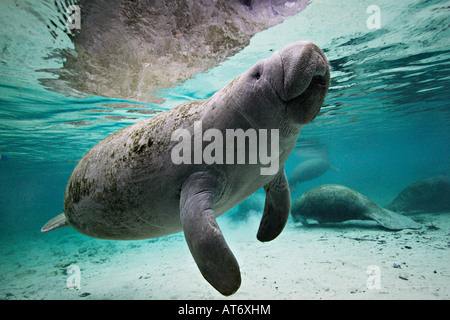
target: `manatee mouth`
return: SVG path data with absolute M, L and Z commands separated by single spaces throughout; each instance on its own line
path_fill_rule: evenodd
M 301 124 L 305 124 L 311 122 L 318 114 L 322 105 L 330 83 L 330 74 L 329 65 L 325 55 L 321 49 L 311 42 L 297 42 L 287 47 L 280 52 L 281 65 L 283 69 L 282 89 L 280 95 L 281 100 L 286 104 L 286 110 L 290 118 L 295 122 Z
M 285 102 L 287 116 L 296 123 L 304 125 L 311 122 L 319 113 L 329 87 L 329 79 L 326 75 L 322 76 L 318 75 L 311 78 L 311 81 L 304 91 L 300 93 L 300 95 Z
M 284 102 L 289 102 L 308 92 L 315 87 L 326 87 L 328 90 L 330 79 L 330 74 L 327 60 L 320 54 L 312 53 L 314 54 L 306 54 L 305 60 L 308 62 L 301 61 L 297 62 L 298 65 L 292 66 L 292 62 L 286 65 L 285 59 L 281 56 L 282 65 L 284 70 L 284 91 L 282 94 Z M 312 64 L 304 66 L 306 63 Z M 304 70 L 299 70 L 302 66 Z M 309 56 L 314 55 L 314 58 Z
M 317 89 L 325 89 L 327 92 L 329 85 L 329 79 L 326 77 L 322 75 L 316 75 L 312 77 L 310 82 L 304 90 L 297 96 L 285 101 L 284 102 L 288 103 L 293 101 L 304 95 L 310 94 Z
M 324 76 L 316 75 L 317 76 L 313 76 L 313 78 L 312 78 L 309 86 L 308 87 L 308 88 L 312 86 L 321 86 L 329 88 L 328 87 L 329 83 L 328 85 L 329 80 Z

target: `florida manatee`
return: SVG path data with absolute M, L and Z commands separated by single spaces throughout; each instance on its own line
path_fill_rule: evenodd
M 204 278 L 223 295 L 230 295 L 237 291 L 241 282 L 239 265 L 228 246 L 216 221 L 216 217 L 225 213 L 263 186 L 266 194 L 264 210 L 257 237 L 261 241 L 270 241 L 277 237 L 283 229 L 288 218 L 291 204 L 289 188 L 284 170 L 284 164 L 294 146 L 303 125 L 312 121 L 318 115 L 330 82 L 330 73 L 327 59 L 321 49 L 312 43 L 300 41 L 291 44 L 258 63 L 207 99 L 188 102 L 154 117 L 136 123 L 112 134 L 95 145 L 79 162 L 69 179 L 65 192 L 64 213 L 51 220 L 42 229 L 43 233 L 65 226 L 70 226 L 82 233 L 95 238 L 124 240 L 154 238 L 182 231 L 192 255 Z M 268 141 L 278 135 L 277 172 L 262 175 L 262 168 L 266 168 L 266 162 L 259 157 L 255 163 L 226 163 L 199 161 L 193 152 L 184 163 L 173 163 L 173 150 L 180 145 L 182 139 L 174 140 L 172 134 L 177 130 L 196 136 L 196 124 L 201 123 L 202 134 L 215 133 L 216 139 L 233 129 L 248 133 L 250 129 L 266 130 Z M 208 139 L 199 142 L 195 139 L 187 144 L 194 151 L 199 145 L 204 151 L 214 143 L 216 147 L 221 147 L 217 140 L 206 143 Z M 246 159 L 251 158 L 249 148 L 245 148 Z M 236 156 L 235 149 L 231 149 L 231 160 Z
M 306 192 L 295 200 L 292 206 L 292 215 L 295 221 L 307 224 L 307 218 L 316 220 L 320 223 L 333 222 L 342 222 L 350 220 L 373 220 L 383 227 L 390 230 L 413 229 L 421 228 L 421 225 L 409 218 L 389 210 L 380 207 L 368 198 L 360 193 L 345 186 L 332 184 L 315 187 Z
M 387 207 L 389 209 L 394 211 L 406 213 L 421 212 L 441 212 L 450 211 L 450 176 L 446 175 L 441 175 L 419 181 L 407 187 L 399 193 L 396 197 Z
M 291 189 L 295 191 L 295 190 L 300 183 L 307 181 L 312 180 L 319 177 L 324 174 L 329 170 L 338 171 L 335 167 L 331 166 L 329 158 L 324 158 L 319 157 L 306 160 L 297 165 L 292 172 L 289 178 L 289 184 Z

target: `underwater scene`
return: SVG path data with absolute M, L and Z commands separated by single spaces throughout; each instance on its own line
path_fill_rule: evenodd
M 397 299 L 448 300 L 450 295 L 450 6 L 449 0 L 364 0 L 170 1 L 0 0 L 0 260 L 0 300 L 192 300 L 215 299 L 257 300 L 338 299 Z

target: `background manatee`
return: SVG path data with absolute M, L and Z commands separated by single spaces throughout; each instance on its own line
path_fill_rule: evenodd
M 450 176 L 446 175 L 437 176 L 422 180 L 407 187 L 399 193 L 396 197 L 387 207 L 389 209 L 395 211 L 408 213 L 417 212 L 441 212 L 450 211 Z
M 331 184 L 316 187 L 304 193 L 294 201 L 291 212 L 295 221 L 307 224 L 307 218 L 316 220 L 320 223 L 333 222 L 342 222 L 350 220 L 374 220 L 386 229 L 395 230 L 408 229 L 406 228 L 416 229 L 421 227 L 419 224 L 407 217 L 380 207 L 364 195 L 345 186 Z
M 253 214 L 262 214 L 264 209 L 265 197 L 262 193 L 256 192 L 238 205 L 236 211 L 229 214 L 229 217 L 232 217 L 233 220 L 247 220 L 247 218 Z
M 312 149 L 305 153 L 309 155 L 306 159 L 299 160 L 300 162 L 293 170 L 290 174 L 288 179 L 292 194 L 294 194 L 296 189 L 300 183 L 318 178 L 327 172 L 328 170 L 339 171 L 339 170 L 331 165 L 329 150 L 326 146 L 320 145 L 318 146 L 308 148 Z M 303 150 L 301 149 L 295 153 L 301 154 Z

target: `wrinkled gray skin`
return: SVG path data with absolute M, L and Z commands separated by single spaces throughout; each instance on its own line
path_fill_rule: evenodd
M 386 207 L 391 210 L 405 213 L 424 212 L 441 212 L 450 211 L 450 176 L 446 175 L 442 175 L 422 180 L 409 186 L 400 192 L 394 200 Z
M 360 193 L 347 187 L 340 185 L 334 185 L 333 184 L 316 187 L 304 193 L 294 201 L 291 212 L 293 217 L 296 222 L 301 222 L 307 225 L 307 218 L 315 220 L 321 223 L 329 222 L 333 223 L 351 220 L 374 220 L 386 229 L 395 230 L 407 229 L 408 228 L 414 229 L 422 227 L 419 224 L 407 217 L 380 207 L 368 198 Z
M 241 279 L 238 263 L 225 241 L 215 218 L 228 211 L 263 186 L 266 193 L 265 207 L 257 238 L 261 241 L 269 241 L 278 236 L 287 221 L 290 209 L 290 195 L 283 164 L 294 147 L 302 125 L 310 122 L 317 116 L 329 86 L 330 76 L 327 59 L 322 51 L 311 42 L 295 42 L 269 58 L 261 61 L 216 93 L 210 99 L 185 103 L 162 114 L 127 127 L 107 137 L 91 149 L 81 160 L 72 173 L 66 189 L 63 214 L 48 223 L 42 231 L 48 231 L 67 225 L 88 236 L 106 239 L 143 239 L 163 236 L 183 230 L 192 255 L 205 279 L 223 295 L 233 294 L 240 286 Z M 202 120 L 203 130 L 214 128 L 221 130 L 224 136 L 226 128 L 260 129 L 279 129 L 279 172 L 272 176 L 260 175 L 261 164 L 219 165 L 174 165 L 171 160 L 171 150 L 179 141 L 170 141 L 174 129 L 187 128 L 193 136 L 193 123 Z

